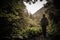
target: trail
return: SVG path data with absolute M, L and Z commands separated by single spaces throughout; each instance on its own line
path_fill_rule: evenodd
M 43 35 L 44 34 L 40 35 L 37 37 L 36 37 L 29 39 L 26 40 L 50 40 L 52 39 L 48 37 L 48 34 L 46 35 L 47 37 L 45 39 Z

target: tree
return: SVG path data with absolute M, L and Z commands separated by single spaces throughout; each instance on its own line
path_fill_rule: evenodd
M 60 39 L 60 36 L 59 38 L 60 35 L 60 31 L 59 33 L 60 27 L 59 29 L 60 24 L 59 26 L 60 22 L 60 14 L 58 13 L 60 13 L 59 9 L 60 11 L 60 6 L 59 5 L 60 1 L 59 0 L 55 1 L 57 0 L 48 0 L 47 4 L 44 6 L 47 8 L 46 13 L 48 14 L 53 26 L 52 27 L 54 26 L 55 30 L 56 30 L 52 37 L 52 38 L 56 40 L 59 39 Z
M 11 35 L 13 33 L 14 28 L 17 28 L 18 31 L 23 26 L 19 24 L 22 23 L 24 25 L 24 23 L 26 23 L 25 21 L 26 21 L 26 19 L 24 19 L 25 13 L 24 12 L 23 13 L 21 13 L 22 12 L 22 9 L 24 11 L 25 7 L 24 3 L 21 0 L 1 0 L 0 3 L 1 6 L 0 6 L 0 18 L 1 20 L 0 20 L 0 34 L 1 35 L 0 38 L 4 38 L 7 37 L 7 36 L 11 38 Z M 21 9 L 19 10 L 20 12 L 17 12 L 17 9 Z M 22 19 L 21 17 L 23 17 Z M 22 22 L 20 22 L 21 20 Z M 20 2 L 20 3 L 19 2 Z M 23 14 L 24 14 L 24 15 Z M 21 15 L 21 16 L 20 15 Z M 21 18 L 21 19 L 20 18 Z M 22 20 L 23 20 L 23 21 Z

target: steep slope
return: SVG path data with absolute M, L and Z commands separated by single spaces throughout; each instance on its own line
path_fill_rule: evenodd
M 48 19 L 47 15 L 48 16 L 45 12 L 47 9 L 48 8 L 43 7 L 40 9 L 35 13 L 33 15 L 38 24 L 40 24 L 40 20 L 41 20 L 43 14 L 45 14 Z
M 48 9 L 43 7 L 42 8 L 37 11 L 37 12 L 33 14 L 34 18 L 37 18 L 35 19 L 40 20 L 41 19 L 43 14 L 45 14 L 45 11 Z M 47 15 L 46 14 L 46 16 L 47 16 Z

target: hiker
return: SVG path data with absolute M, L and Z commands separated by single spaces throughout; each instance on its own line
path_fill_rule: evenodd
M 45 14 L 43 14 L 43 18 L 41 20 L 41 24 L 43 36 L 46 37 L 46 26 L 48 25 L 48 21 L 46 17 L 45 18 Z

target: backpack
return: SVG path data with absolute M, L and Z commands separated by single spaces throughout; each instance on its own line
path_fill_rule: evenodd
M 41 22 L 42 27 L 43 25 L 47 26 L 48 25 L 48 21 L 47 18 L 43 18 L 42 17 Z

